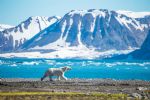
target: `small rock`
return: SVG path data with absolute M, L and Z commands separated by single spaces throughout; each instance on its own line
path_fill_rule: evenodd
M 142 99 L 142 96 L 140 94 L 136 93 L 132 93 L 132 96 L 139 99 Z
M 63 92 L 65 93 L 67 91 L 64 90 Z
M 145 87 L 138 87 L 135 89 L 142 91 L 144 91 L 148 89 Z

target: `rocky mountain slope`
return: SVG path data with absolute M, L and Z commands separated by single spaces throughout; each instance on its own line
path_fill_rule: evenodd
M 37 16 L 33 16 L 35 17 L 30 17 L 26 20 L 20 23 L 18 26 L 10 28 L 5 29 L 2 31 L 0 31 L 0 52 L 1 52 L 13 51 L 21 45 L 26 41 L 30 39 L 36 34 L 44 29 L 54 23 L 60 19 L 61 18 L 56 16 L 50 17 L 45 17 Z
M 138 49 L 128 54 L 124 54 L 117 56 L 111 57 L 108 59 L 122 59 L 126 60 L 126 59 L 131 60 L 135 59 L 133 60 L 150 60 L 150 31 L 149 31 L 147 36 L 145 40 L 140 48 L 141 49 Z
M 128 58 L 137 59 L 143 59 L 148 60 L 149 59 L 150 61 L 150 30 L 148 34 L 148 35 L 142 45 L 140 49 L 132 52 L 129 54 L 128 53 Z

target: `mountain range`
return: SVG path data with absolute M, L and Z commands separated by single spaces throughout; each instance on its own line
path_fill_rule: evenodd
M 150 12 L 142 12 L 120 11 L 110 11 L 106 9 L 91 9 L 89 10 L 73 10 L 64 15 L 62 18 L 56 16 L 50 17 L 42 17 L 38 16 L 34 17 L 31 17 L 17 26 L 0 31 L 0 51 L 3 52 L 40 52 L 44 53 L 51 52 L 51 55 L 56 55 L 52 57 L 56 57 L 68 57 L 74 55 L 73 57 L 81 57 L 78 54 L 82 53 L 83 56 L 85 52 L 86 57 L 89 56 L 96 57 L 100 56 L 102 52 L 112 51 L 114 50 L 119 51 L 134 50 L 140 48 L 147 36 L 148 32 L 150 29 Z M 68 54 L 68 56 L 65 55 Z
M 84 11 L 80 10 L 82 11 L 72 11 L 68 13 L 60 20 L 52 26 L 50 26 L 43 31 L 37 34 L 37 35 L 24 45 L 20 48 L 27 49 L 43 49 L 47 48 L 51 49 L 55 48 L 73 46 L 84 46 L 88 48 L 94 48 L 97 50 L 102 51 L 111 50 L 109 49 L 125 50 L 129 48 L 136 48 L 140 47 L 144 40 L 147 34 L 147 32 L 149 28 L 149 23 L 143 21 L 143 18 L 139 18 L 138 19 L 132 18 L 114 11 L 102 10 L 92 10 Z M 146 21 L 149 17 L 148 18 L 144 18 Z

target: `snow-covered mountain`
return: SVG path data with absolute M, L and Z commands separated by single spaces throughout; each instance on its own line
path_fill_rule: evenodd
M 6 29 L 14 27 L 14 26 L 2 24 L 0 24 L 0 31 L 2 31 Z
M 47 27 L 58 21 L 61 18 L 56 16 L 51 17 L 37 16 L 33 16 L 35 17 L 30 17 L 26 20 L 22 22 L 17 26 L 16 27 L 8 28 L 2 31 L 0 31 L 0 52 L 13 51 L 21 45 L 26 41 L 28 40 Z
M 137 48 L 140 47 L 144 40 L 147 34 L 147 32 L 150 27 L 150 19 L 146 17 L 142 18 L 138 17 L 139 18 L 134 18 L 121 13 L 121 10 L 120 12 L 114 11 L 109 11 L 105 9 L 95 10 L 96 9 L 91 9 L 89 10 L 73 10 L 65 15 L 64 16 L 63 18 L 56 23 L 39 33 L 31 39 L 24 44 L 21 48 L 21 49 L 26 50 L 54 50 L 58 50 L 61 48 L 74 47 L 78 47 L 78 51 L 79 49 L 80 51 L 81 47 L 90 49 L 91 48 L 99 51 L 114 50 L 125 50 L 133 48 Z
M 148 31 L 150 28 L 150 15 L 148 12 L 144 13 L 140 12 L 120 11 L 111 11 L 104 9 L 95 10 L 97 9 L 91 9 L 89 10 L 73 10 L 66 14 L 59 20 L 55 21 L 53 24 L 48 27 L 44 29 L 38 33 L 31 36 L 32 38 L 27 41 L 21 45 L 16 47 L 18 49 L 16 49 L 18 53 L 11 53 L 1 54 L 1 57 L 17 57 L 50 58 L 83 58 L 87 59 L 111 57 L 111 56 L 121 54 L 126 54 L 138 48 L 140 48 L 147 35 Z

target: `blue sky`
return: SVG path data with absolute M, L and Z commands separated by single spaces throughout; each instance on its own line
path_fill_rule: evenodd
M 15 25 L 19 24 L 20 22 L 25 20 L 30 16 L 52 16 L 54 15 L 63 16 L 63 15 L 71 10 L 76 9 L 102 9 L 117 10 L 121 10 L 140 11 L 150 11 L 150 0 L 0 0 L 0 24 L 4 24 Z

